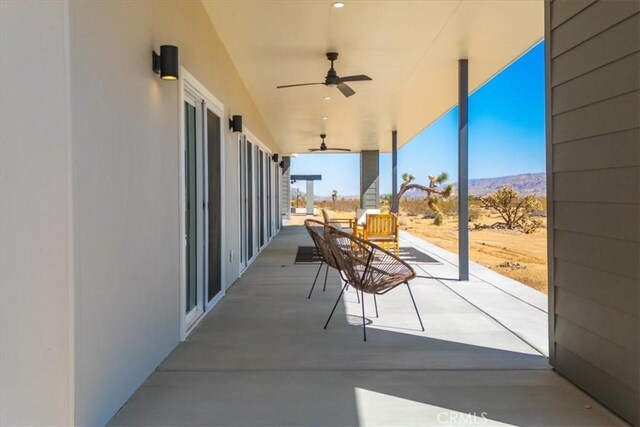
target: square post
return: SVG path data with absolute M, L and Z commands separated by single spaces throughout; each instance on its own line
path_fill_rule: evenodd
M 458 189 L 459 243 L 458 251 L 459 257 L 459 281 L 468 281 L 469 277 L 469 235 L 468 228 L 468 59 L 460 59 L 458 70 L 458 105 L 459 109 L 458 120 Z
M 379 150 L 363 150 L 361 153 L 361 162 L 360 166 L 361 170 L 360 179 L 360 207 L 363 209 L 375 209 L 379 208 Z
M 392 200 L 391 213 L 398 213 L 398 201 L 396 200 L 398 192 L 397 181 L 397 130 L 393 130 L 392 133 Z
M 306 183 L 306 199 L 307 204 L 306 209 L 306 214 L 309 215 L 314 215 L 314 181 L 312 180 L 307 180 Z
M 281 191 L 280 196 L 282 219 L 286 220 L 290 220 L 291 208 L 291 181 L 290 160 L 290 156 L 283 156 L 281 164 L 282 166 L 282 173 L 280 179 Z

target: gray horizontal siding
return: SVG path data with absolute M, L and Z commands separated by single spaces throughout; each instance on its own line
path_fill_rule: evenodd
M 635 166 L 640 166 L 640 129 L 633 129 L 570 141 L 553 145 L 553 172 L 564 172 L 608 168 L 617 168 Z
M 640 11 L 640 3 L 636 0 L 615 0 L 617 1 L 596 2 L 585 8 L 572 18 L 570 25 L 561 26 L 553 31 L 551 52 L 553 58 L 575 47 L 603 31 L 626 19 L 630 16 Z
M 554 115 L 568 111 L 640 89 L 640 53 L 636 52 L 619 60 L 606 65 L 574 79 L 568 81 L 553 88 L 553 111 Z
M 636 0 L 603 1 L 578 0 L 553 0 L 546 4 L 545 33 L 547 44 L 547 140 L 549 177 L 550 282 L 549 287 L 550 304 L 551 364 L 561 373 L 630 422 L 640 426 L 638 395 L 640 333 L 639 328 L 640 278 L 640 3 Z
M 588 299 L 578 296 L 559 287 L 556 293 L 556 316 L 568 319 L 574 324 L 580 326 L 594 335 L 591 339 L 597 336 L 637 355 L 640 341 L 637 330 L 638 317 L 624 313 Z M 562 343 L 564 338 L 556 334 L 556 341 Z M 622 362 L 636 359 L 625 358 Z M 588 356 L 583 357 L 597 357 L 596 355 Z M 633 370 L 637 373 L 637 366 Z M 593 344 L 583 343 L 587 346 Z M 631 369 L 632 365 L 625 368 Z M 603 345 L 600 341 L 597 345 Z
M 584 234 L 569 232 L 555 229 L 554 234 L 554 243 L 553 248 L 555 258 L 569 261 L 636 280 L 640 277 L 638 261 L 640 257 L 640 243 L 625 240 L 606 238 Z
M 560 343 L 555 345 L 556 359 L 554 365 L 555 369 L 570 380 L 575 382 L 583 389 L 606 405 L 615 412 L 623 416 L 628 420 L 637 419 L 637 403 L 639 399 L 639 392 L 635 390 L 624 383 L 608 374 L 595 365 L 588 362 L 578 354 L 572 352 L 564 347 Z
M 556 335 L 558 343 L 574 353 L 579 354 L 588 362 L 599 367 L 602 371 L 616 379 L 632 389 L 638 391 L 639 387 L 637 380 L 639 374 L 638 365 L 634 363 L 639 356 L 637 351 L 626 349 L 593 333 L 589 329 L 579 326 L 558 314 L 556 326 Z
M 639 316 L 640 304 L 640 282 L 634 279 L 607 272 L 588 266 L 578 264 L 557 258 L 554 267 L 556 287 L 566 290 L 574 294 L 635 317 Z
M 551 28 L 554 29 L 574 16 L 595 2 L 595 0 L 576 0 L 566 1 L 555 1 L 551 3 Z
M 564 113 L 553 116 L 553 126 L 554 132 L 553 143 L 567 141 L 640 127 L 640 107 L 638 101 L 640 94 L 637 90 L 632 92 L 589 105 Z
M 551 82 L 553 87 L 557 85 L 638 51 L 638 40 L 640 36 L 640 13 L 635 15 L 602 32 L 596 37 L 591 38 L 568 51 L 553 59 L 551 66 Z
M 607 237 L 638 242 L 640 238 L 640 205 L 634 204 L 623 204 L 583 202 L 569 202 L 555 201 L 554 223 L 555 229 L 603 237 Z
M 567 201 L 603 203 L 625 203 L 636 204 L 640 202 L 640 195 L 638 191 L 638 183 L 640 179 L 640 167 L 628 167 L 626 168 L 601 169 L 556 173 L 554 175 L 554 200 L 559 201 Z

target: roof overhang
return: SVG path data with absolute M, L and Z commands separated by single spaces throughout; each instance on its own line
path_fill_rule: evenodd
M 369 1 L 350 0 L 343 9 L 333 8 L 331 0 L 302 1 L 296 0 L 229 0 L 215 1 L 203 0 L 206 10 L 271 132 L 284 153 L 301 153 L 319 145 L 319 134 L 327 133 L 327 145 L 350 148 L 354 151 L 369 150 L 391 151 L 391 130 L 397 129 L 400 147 L 457 104 L 457 61 L 462 58 L 469 59 L 469 90 L 474 91 L 541 40 L 543 35 L 543 0 Z M 374 81 L 350 83 L 356 94 L 346 99 L 336 88 L 321 85 L 276 90 L 276 85 L 322 81 L 329 67 L 325 53 L 336 50 L 340 55 L 335 67 L 339 75 L 368 74 Z

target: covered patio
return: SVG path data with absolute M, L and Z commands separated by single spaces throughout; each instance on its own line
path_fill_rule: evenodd
M 360 308 L 353 291 L 347 292 L 327 330 L 321 329 L 339 292 L 339 279 L 335 271 L 330 271 L 326 293 L 317 286 L 310 300 L 306 298 L 318 265 L 294 264 L 297 247 L 312 244 L 302 226 L 286 226 L 227 293 L 226 297 L 162 363 L 111 421 L 110 425 L 456 425 L 473 423 L 515 425 L 624 425 L 590 397 L 551 370 L 546 355 L 547 326 L 546 297 L 518 284 L 472 262 L 470 283 L 457 281 L 456 256 L 405 233 L 401 245 L 412 245 L 439 262 L 414 266 L 419 275 L 411 284 L 427 331 L 421 332 L 404 286 L 378 298 L 379 318 L 375 314 L 370 294 L 365 296 L 368 342 L 362 342 Z

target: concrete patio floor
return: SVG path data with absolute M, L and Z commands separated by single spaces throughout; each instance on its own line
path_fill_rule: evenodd
M 403 235 L 403 244 L 410 244 L 442 262 L 416 266 L 419 277 L 412 281 L 412 288 L 427 331 L 421 332 L 405 286 L 378 298 L 379 318 L 375 314 L 371 296 L 365 296 L 368 342 L 362 342 L 361 308 L 353 291 L 346 293 L 326 331 L 322 327 L 341 289 L 337 273 L 330 270 L 326 293 L 317 285 L 311 300 L 306 298 L 318 266 L 293 264 L 297 247 L 313 244 L 302 227 L 293 226 L 284 228 L 191 335 L 170 354 L 111 421 L 110 425 L 209 425 L 232 426 L 265 425 L 291 426 L 420 425 L 464 425 L 581 426 L 626 425 L 603 407 L 551 370 L 546 360 L 547 344 L 546 296 L 475 264 L 471 266 L 472 281 L 456 282 L 456 256 L 408 234 Z

